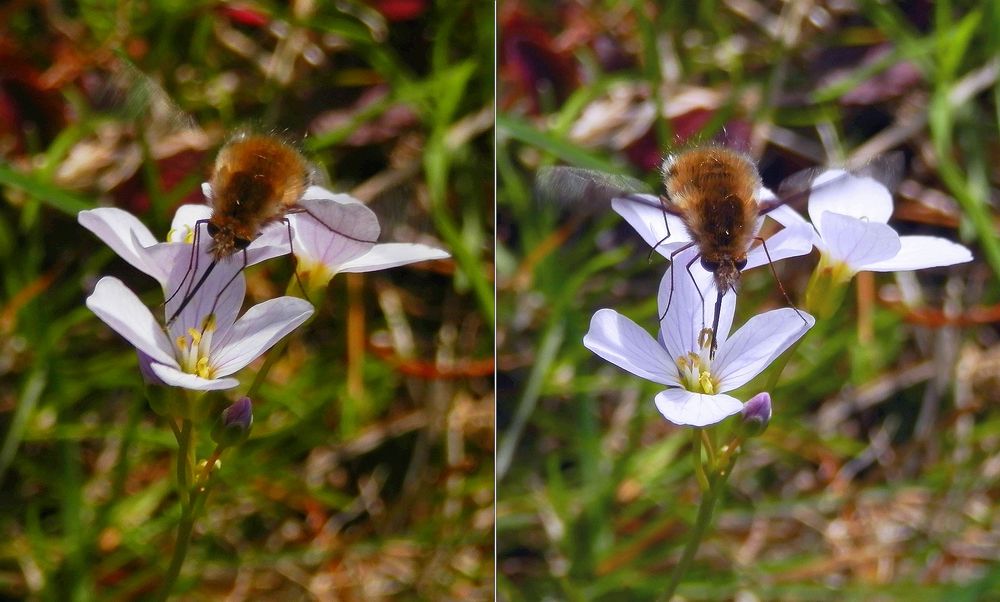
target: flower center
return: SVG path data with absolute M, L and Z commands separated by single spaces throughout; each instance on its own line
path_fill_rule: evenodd
M 712 337 L 712 331 L 709 327 L 701 331 L 699 338 L 699 351 L 680 356 L 676 360 L 681 382 L 685 389 L 694 392 L 713 395 L 718 391 L 718 383 L 711 372 L 710 348 Z
M 850 281 L 853 276 L 854 272 L 848 264 L 838 259 L 831 257 L 826 254 L 821 254 L 819 265 L 815 272 L 829 278 L 834 285 L 840 285 Z
M 213 334 L 216 328 L 214 315 L 209 314 L 203 322 L 201 331 L 190 327 L 185 335 L 179 336 L 176 340 L 178 351 L 178 359 L 182 369 L 186 372 L 193 374 L 205 379 L 214 379 L 215 370 L 210 361 L 210 353 Z
M 176 229 L 171 229 L 168 233 L 166 239 L 167 241 L 171 241 L 179 232 L 181 234 L 180 238 L 182 243 L 193 244 L 194 240 L 194 229 L 189 225 L 183 225 L 179 231 Z
M 299 256 L 297 263 L 298 267 L 297 272 L 301 282 L 307 293 L 311 296 L 314 292 L 321 291 L 332 280 L 334 273 L 324 264 L 305 256 Z

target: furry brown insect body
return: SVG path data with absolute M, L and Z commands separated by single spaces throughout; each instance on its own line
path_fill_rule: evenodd
M 235 136 L 224 146 L 217 156 L 211 180 L 211 203 L 213 210 L 211 217 L 195 224 L 195 242 L 188 270 L 188 274 L 196 274 L 198 270 L 196 249 L 200 231 L 199 224 L 205 223 L 207 233 L 212 239 L 209 250 L 213 260 L 196 284 L 191 277 L 181 303 L 167 321 L 171 324 L 196 294 L 219 261 L 245 250 L 268 224 L 284 219 L 285 215 L 296 207 L 309 185 L 309 167 L 303 156 L 289 144 L 274 136 L 242 133 Z M 167 303 L 183 288 L 183 280 L 181 286 L 168 298 Z M 289 228 L 289 245 L 291 245 L 291 232 Z
M 208 231 L 212 238 L 211 252 L 217 261 L 246 248 L 267 224 L 281 219 L 300 200 L 309 183 L 309 169 L 303 156 L 290 145 L 273 136 L 253 134 L 241 134 L 229 141 L 219 153 L 211 180 L 213 213 L 209 220 Z
M 663 171 L 666 194 L 663 200 L 667 211 L 680 217 L 700 255 L 702 266 L 714 274 L 718 291 L 723 292 L 738 283 L 740 270 L 746 265 L 746 256 L 754 237 L 754 227 L 760 212 L 757 197 L 762 182 L 755 166 L 745 155 L 723 147 L 707 147 L 687 151 L 668 158 L 663 164 Z

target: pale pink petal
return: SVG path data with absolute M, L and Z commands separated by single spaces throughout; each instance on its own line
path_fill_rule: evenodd
M 180 265 L 187 266 L 190 256 L 191 244 L 183 243 L 167 242 L 169 243 L 158 243 L 146 249 L 150 262 L 160 267 L 163 271 L 164 275 L 160 283 L 166 295 L 168 295 L 167 288 L 169 284 L 170 273 Z
M 713 376 L 717 379 L 719 391 L 730 391 L 744 385 L 761 372 L 793 343 L 801 337 L 815 322 L 814 318 L 807 313 L 790 308 L 784 308 L 767 312 L 753 317 L 746 323 L 730 338 L 720 344 L 712 364 Z
M 247 254 L 246 262 L 248 266 L 254 265 L 273 258 L 289 254 L 293 251 L 294 228 L 289 217 L 287 224 L 284 219 L 265 226 L 260 235 L 252 241 L 246 250 Z M 238 251 L 236 255 L 242 255 Z
M 763 245 L 757 242 L 748 254 L 746 270 L 769 263 L 769 259 L 774 262 L 787 258 L 808 254 L 812 250 L 814 237 L 814 228 L 794 210 L 787 206 L 780 206 L 766 215 L 783 225 L 782 229 L 767 239 Z
M 193 230 L 196 222 L 210 219 L 212 212 L 211 206 L 203 204 L 184 204 L 179 207 L 175 213 L 171 223 L 171 227 L 168 238 L 168 242 L 191 242 L 187 237 Z M 200 233 L 204 236 L 205 232 Z
M 776 195 L 768 188 L 762 185 L 757 191 L 757 198 L 758 204 L 760 204 L 768 201 L 772 201 L 777 199 Z
M 650 204 L 643 203 L 625 198 L 617 198 L 612 200 L 612 208 L 630 224 L 649 246 L 656 248 L 657 252 L 669 258 L 673 251 L 687 243 L 691 240 L 686 228 L 679 217 L 667 213 L 659 207 L 660 201 L 657 197 L 650 195 L 636 195 L 646 199 Z M 669 227 L 670 237 L 666 236 Z
M 184 389 L 205 391 L 231 389 L 239 385 L 239 381 L 234 378 L 205 379 L 193 374 L 187 373 L 172 367 L 153 362 L 150 366 L 155 375 L 167 385 L 185 388 Z
M 308 319 L 313 313 L 313 306 L 303 299 L 285 296 L 269 300 L 250 308 L 236 323 L 226 336 L 217 338 L 213 341 L 212 364 L 216 375 L 227 376 L 241 369 L 268 350 L 283 337 Z
M 294 251 L 297 256 L 334 268 L 369 251 L 377 241 L 380 231 L 377 217 L 369 208 L 346 195 L 335 195 L 328 193 L 329 198 L 303 198 L 300 204 L 300 211 L 289 216 L 295 229 Z
M 174 347 L 147 307 L 139 300 L 137 296 L 120 281 L 112 277 L 104 277 L 97 284 L 94 291 L 86 300 L 86 304 L 98 317 L 135 347 L 156 362 L 179 367 L 174 356 Z
M 685 426 L 703 427 L 718 423 L 730 416 L 740 412 L 743 406 L 742 402 L 731 396 L 723 394 L 711 395 L 701 394 L 677 388 L 672 388 L 661 392 L 655 396 L 656 407 L 665 418 L 676 425 Z
M 156 244 L 157 240 L 144 224 L 131 214 L 118 208 L 107 207 L 81 211 L 78 215 L 78 222 L 96 235 L 116 253 L 132 266 L 162 282 L 167 271 L 149 259 L 146 248 Z
M 662 384 L 678 386 L 679 382 L 676 364 L 659 343 L 644 330 L 629 319 L 610 309 L 601 309 L 592 316 L 590 328 L 583 341 L 585 346 L 599 356 L 623 369 L 643 378 Z
M 892 258 L 899 252 L 901 244 L 898 234 L 890 227 L 883 223 L 862 220 L 858 218 L 827 212 L 822 215 L 817 227 L 824 244 L 823 252 L 830 257 L 847 265 L 856 272 L 865 269 L 865 265 L 874 264 Z
M 808 211 L 812 222 L 818 225 L 824 212 L 832 212 L 865 220 L 876 223 L 886 223 L 893 212 L 892 198 L 886 187 L 874 179 L 852 175 L 841 170 L 830 170 L 817 177 L 813 184 L 808 203 Z
M 961 245 L 943 238 L 928 236 L 900 236 L 901 249 L 894 257 L 864 265 L 860 271 L 903 271 L 945 266 L 968 262 L 973 258 L 969 249 Z
M 451 256 L 447 252 L 430 246 L 414 243 L 383 243 L 376 245 L 366 253 L 342 264 L 335 272 L 350 272 L 355 273 L 377 271 L 423 261 L 443 259 Z

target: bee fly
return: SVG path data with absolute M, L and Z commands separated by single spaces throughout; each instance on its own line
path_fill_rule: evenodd
M 698 253 L 684 266 L 690 274 L 690 268 L 697 259 L 705 270 L 713 274 L 717 295 L 714 312 L 710 353 L 713 357 L 717 346 L 715 334 L 718 328 L 722 299 L 728 290 L 735 291 L 747 262 L 747 254 L 755 241 L 760 241 L 777 280 L 765 240 L 755 232 L 758 219 L 781 206 L 806 199 L 811 192 L 813 179 L 826 169 L 812 169 L 795 175 L 781 185 L 779 198 L 761 199 L 762 182 L 756 166 L 747 155 L 721 146 L 706 146 L 683 151 L 667 158 L 661 166 L 665 193 L 656 200 L 639 192 L 647 187 L 638 180 L 595 171 L 566 167 L 551 167 L 540 170 L 536 182 L 536 192 L 544 199 L 572 202 L 581 201 L 588 207 L 618 199 L 654 207 L 663 212 L 666 235 L 654 244 L 654 249 L 667 242 L 671 236 L 667 215 L 678 217 L 691 240 L 670 252 L 670 262 L 682 251 L 695 247 Z M 884 182 L 901 172 L 902 154 L 894 153 L 851 173 L 869 175 Z M 835 185 L 847 172 L 823 183 L 819 186 Z M 790 305 L 794 306 L 778 280 L 778 287 Z M 673 292 L 672 284 L 664 313 L 669 307 Z

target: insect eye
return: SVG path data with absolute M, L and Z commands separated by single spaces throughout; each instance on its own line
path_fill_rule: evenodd
M 207 225 L 207 231 L 210 237 L 214 237 L 218 234 L 219 228 L 213 223 L 209 222 Z
M 746 258 L 735 261 L 735 266 L 737 269 L 742 271 L 746 266 L 747 264 L 747 260 Z
M 251 241 L 246 239 L 240 238 L 236 238 L 234 241 L 234 247 L 238 250 L 243 250 L 247 248 L 251 243 Z
M 701 265 L 705 270 L 709 272 L 713 272 L 713 273 L 719 269 L 719 263 L 707 260 L 706 258 L 702 257 L 700 261 Z

